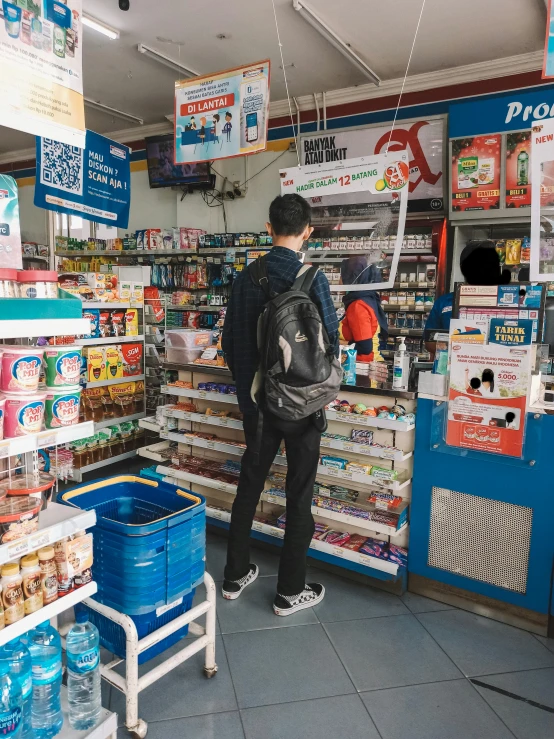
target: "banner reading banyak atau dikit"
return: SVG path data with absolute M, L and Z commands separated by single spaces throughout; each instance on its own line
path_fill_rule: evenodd
M 267 146 L 267 134 L 269 115 L 269 84 L 270 62 L 266 60 L 250 65 L 177 82 L 175 86 L 175 164 L 181 164 L 220 159 L 264 151 Z
M 84 146 L 85 138 L 84 107 L 82 81 L 82 0 L 1 0 L 0 35 L 0 124 L 35 135 L 49 137 L 74 146 Z
M 36 153 L 36 177 L 34 204 L 39 207 L 58 212 L 76 215 L 88 220 L 122 228 L 128 227 L 130 200 L 130 148 L 91 131 L 87 131 L 85 150 L 45 138 L 37 138 Z

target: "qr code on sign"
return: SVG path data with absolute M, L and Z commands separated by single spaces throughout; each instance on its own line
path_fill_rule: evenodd
M 41 159 L 40 180 L 41 184 L 78 195 L 82 195 L 83 189 L 83 159 L 84 149 L 69 145 L 49 139 L 43 138 L 41 144 L 42 155 Z

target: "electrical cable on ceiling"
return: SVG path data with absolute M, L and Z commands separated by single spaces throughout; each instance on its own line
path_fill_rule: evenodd
M 298 137 L 300 134 L 300 130 L 295 131 L 290 94 L 289 93 L 288 83 L 283 53 L 283 47 L 281 41 L 275 5 L 275 0 L 271 0 L 272 4 L 274 17 L 279 48 L 281 60 L 281 64 L 283 72 L 286 91 L 293 134 L 295 140 L 298 163 L 299 168 L 301 165 L 298 142 Z
M 390 133 L 389 140 L 387 146 L 387 152 L 390 145 L 397 118 L 408 73 L 420 26 L 426 1 L 427 0 L 423 0 L 411 48 L 404 77 L 402 84 L 397 106 L 395 112 Z

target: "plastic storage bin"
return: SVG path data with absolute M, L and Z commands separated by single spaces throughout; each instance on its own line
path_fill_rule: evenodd
M 60 497 L 61 502 L 80 508 L 97 510 L 97 523 L 93 536 L 93 576 L 98 585 L 96 600 L 121 612 L 133 616 L 142 616 L 190 594 L 203 579 L 205 551 L 205 499 L 170 483 L 132 476 L 118 476 L 79 486 L 63 493 Z
M 187 348 L 166 346 L 166 358 L 168 362 L 179 364 L 189 364 L 200 358 L 204 350 L 203 348 Z
M 166 346 L 174 348 L 203 349 L 212 344 L 213 333 L 209 330 L 187 329 L 169 329 L 165 331 L 166 341 Z

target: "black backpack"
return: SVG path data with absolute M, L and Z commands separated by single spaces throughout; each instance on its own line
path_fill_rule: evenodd
M 254 283 L 262 288 L 267 298 L 266 305 L 258 320 L 257 338 L 259 357 L 259 365 L 252 385 L 251 396 L 260 409 L 268 411 L 285 420 L 299 420 L 314 414 L 336 398 L 341 384 L 343 373 L 340 363 L 334 353 L 317 307 L 310 297 L 310 290 L 318 270 L 317 266 L 304 265 L 300 270 L 291 288 L 282 294 L 276 294 L 271 290 L 268 279 L 266 256 L 262 256 L 248 267 L 250 277 Z

